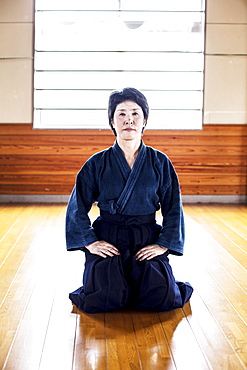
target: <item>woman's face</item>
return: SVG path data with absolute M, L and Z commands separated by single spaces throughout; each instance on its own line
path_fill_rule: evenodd
M 115 112 L 113 117 L 112 124 L 116 132 L 118 138 L 125 140 L 132 140 L 141 138 L 143 129 L 145 127 L 146 123 L 142 109 L 139 105 L 132 101 L 126 101 L 117 105 Z

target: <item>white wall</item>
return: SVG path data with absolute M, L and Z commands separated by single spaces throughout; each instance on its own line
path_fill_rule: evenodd
M 217 123 L 222 124 L 247 123 L 247 0 L 207 0 L 207 7 L 206 45 L 205 78 L 205 123 Z
M 28 123 L 32 122 L 32 118 L 33 74 L 33 45 L 34 13 L 34 0 L 0 0 L 0 91 L 0 123 Z M 18 58 L 16 59 L 7 59 L 9 58 Z

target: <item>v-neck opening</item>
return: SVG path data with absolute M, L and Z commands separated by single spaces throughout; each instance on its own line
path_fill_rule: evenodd
M 130 168 L 120 147 L 116 142 L 113 148 L 118 157 L 117 161 L 121 170 L 123 173 L 126 182 L 124 187 L 119 198 L 116 203 L 114 200 L 110 202 L 111 204 L 111 211 L 114 213 L 118 212 L 121 213 L 125 206 L 129 198 L 138 179 L 141 172 L 142 167 L 144 163 L 144 159 L 146 154 L 146 146 L 142 143 L 138 155 L 133 166 L 132 171 Z M 126 167 L 128 167 L 128 172 L 126 168 Z
M 136 165 L 137 167 L 136 162 L 137 164 L 140 158 L 140 153 L 145 150 L 145 145 L 142 140 L 137 155 L 137 156 L 133 164 L 132 168 L 131 168 L 126 159 L 123 151 L 117 142 L 118 141 L 116 141 L 113 147 L 114 150 L 117 155 L 119 160 L 118 162 L 120 166 L 123 173 L 128 175 L 135 169 Z

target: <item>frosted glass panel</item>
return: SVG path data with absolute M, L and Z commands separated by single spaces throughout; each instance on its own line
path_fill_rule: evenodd
M 183 71 L 203 71 L 204 56 L 203 53 L 171 53 L 131 52 L 49 52 L 36 52 L 35 57 L 35 70 L 59 70 L 63 71 L 76 70 L 81 70 L 90 71 L 97 70 L 114 71 L 118 70 L 125 71 Z
M 66 72 L 37 72 L 35 76 L 35 89 L 75 89 L 100 90 L 108 88 L 109 90 L 118 89 L 125 85 L 128 86 L 134 86 L 141 90 L 148 89 L 152 90 L 155 83 L 156 90 L 202 90 L 203 86 L 202 73 L 198 72 L 193 72 L 189 73 L 185 72 L 116 72 L 83 72 L 70 71 Z
M 95 12 L 86 11 L 78 12 L 73 11 L 67 12 L 54 12 L 37 12 L 35 22 L 38 30 L 36 33 L 36 50 L 43 51 L 113 51 L 180 51 L 199 52 L 203 51 L 203 45 L 202 41 L 203 35 L 202 29 L 203 25 L 203 17 L 201 12 L 131 12 L 127 11 L 117 12 Z
M 116 0 L 69 0 L 36 0 L 36 10 L 101 10 L 115 10 L 121 8 L 127 10 L 165 10 L 196 11 L 204 9 L 204 0 L 172 0 L 174 1 L 168 0 L 120 0 L 122 1 Z
M 53 90 L 38 90 L 35 95 L 34 104 L 35 108 L 46 109 L 46 108 L 63 109 L 105 109 L 108 105 L 109 91 L 103 91 L 63 90 L 57 90 L 55 94 Z M 195 91 L 143 91 L 148 100 L 149 104 L 152 109 L 200 109 L 202 102 L 202 93 Z
M 89 110 L 35 110 L 35 116 L 34 118 L 37 123 L 37 128 L 61 128 L 74 129 L 78 128 L 97 129 L 109 129 L 107 110 L 97 110 L 93 111 Z M 146 128 L 147 130 L 152 129 L 180 129 L 184 127 L 192 129 L 198 129 L 198 123 L 201 119 L 201 111 L 180 110 L 162 111 L 151 110 Z

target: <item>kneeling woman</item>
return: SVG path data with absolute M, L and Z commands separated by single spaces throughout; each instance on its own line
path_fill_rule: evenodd
M 193 291 L 191 284 L 175 281 L 167 254 L 183 255 L 184 223 L 179 184 L 176 173 L 171 162 L 165 154 L 145 145 L 142 138 L 149 114 L 149 108 L 145 96 L 139 91 L 133 88 L 126 88 L 119 92 L 115 91 L 110 95 L 108 108 L 109 124 L 116 137 L 115 145 L 92 156 L 84 165 L 77 176 L 77 180 L 69 201 L 66 217 L 66 238 L 68 250 L 84 250 L 86 259 L 82 286 L 69 295 L 72 302 L 80 309 L 90 313 L 102 312 L 119 309 L 166 311 L 181 307 L 188 301 Z M 91 226 L 88 213 L 95 201 L 100 209 L 100 215 Z M 160 208 L 163 216 L 162 227 L 156 223 L 155 214 Z

